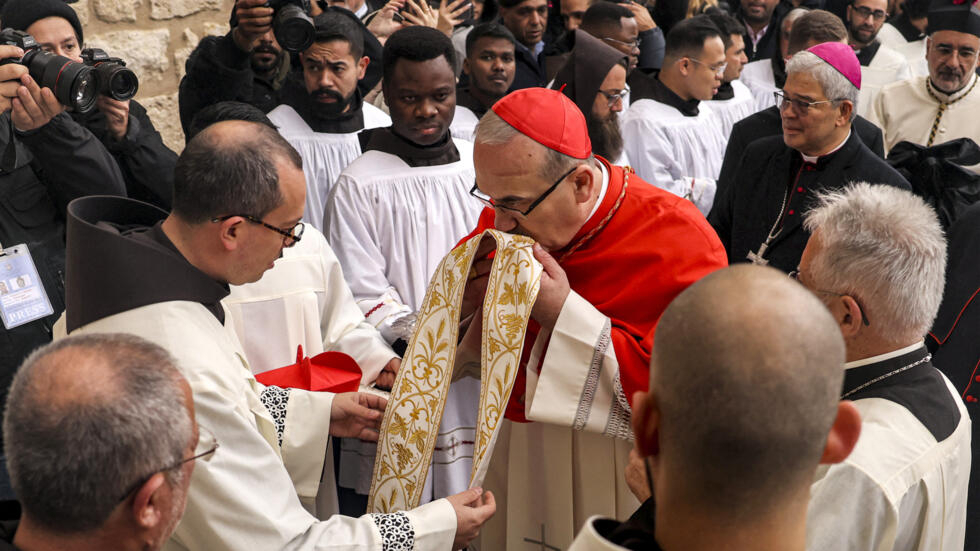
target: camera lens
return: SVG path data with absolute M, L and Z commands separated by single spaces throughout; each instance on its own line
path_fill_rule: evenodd
M 98 90 L 95 80 L 95 75 L 90 67 L 65 57 L 52 54 L 39 50 L 31 50 L 23 58 L 22 63 L 28 67 L 30 75 L 40 87 L 46 87 L 51 89 L 60 103 L 73 108 L 76 112 L 84 114 L 94 109 Z
M 133 98 L 137 92 L 139 83 L 137 77 L 133 71 L 121 65 L 112 63 L 100 63 L 95 66 L 95 72 L 98 76 L 100 93 L 119 101 L 123 101 Z
M 315 29 L 312 19 L 302 9 L 297 6 L 290 4 L 279 9 L 276 14 L 273 26 L 276 39 L 283 48 L 292 52 L 300 52 L 305 50 L 314 42 Z

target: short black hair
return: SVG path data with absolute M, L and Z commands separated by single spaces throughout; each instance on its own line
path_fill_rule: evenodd
M 297 151 L 275 130 L 264 124 L 242 121 L 241 124 L 249 125 L 247 136 L 232 140 L 214 125 L 209 126 L 190 140 L 179 157 L 175 167 L 173 213 L 187 223 L 196 224 L 207 222 L 213 217 L 231 214 L 248 215 L 261 218 L 279 206 L 284 200 L 279 184 L 278 160 L 284 160 L 297 168 L 302 168 L 302 160 Z
M 273 129 L 278 129 L 263 111 L 251 104 L 235 101 L 223 101 L 205 107 L 195 114 L 188 128 L 185 138 L 188 142 L 203 129 L 215 123 L 227 120 L 243 120 L 263 124 Z
M 618 28 L 622 25 L 621 18 L 635 18 L 633 13 L 623 5 L 603 0 L 593 3 L 584 13 L 580 27 L 590 34 L 594 34 L 593 31 L 599 31 L 612 28 Z
M 382 56 L 383 88 L 387 86 L 388 82 L 398 60 L 403 59 L 419 62 L 445 57 L 451 69 L 455 71 L 457 62 L 455 49 L 450 39 L 443 33 L 433 28 L 413 25 L 399 30 L 392 34 L 385 43 Z
M 315 35 L 315 42 L 319 43 L 340 40 L 348 42 L 351 55 L 358 61 L 364 54 L 364 36 L 361 27 L 355 22 L 351 16 L 343 13 L 347 10 L 337 9 L 329 9 L 314 18 Z
M 696 56 L 702 52 L 706 41 L 713 37 L 717 37 L 723 40 L 722 33 L 707 15 L 699 15 L 679 22 L 666 34 L 665 59 L 677 60 L 683 57 Z
M 477 24 L 467 35 L 465 45 L 466 57 L 471 56 L 477 40 L 484 38 L 506 39 L 516 46 L 516 41 L 510 30 L 505 25 L 496 22 Z
M 929 9 L 931 0 L 905 0 L 902 6 L 903 12 L 911 19 L 919 19 L 928 16 Z
M 721 32 L 721 37 L 726 51 L 732 44 L 731 35 L 744 35 L 746 31 L 745 27 L 736 19 L 730 15 L 714 8 L 708 8 L 711 10 L 705 14 L 711 21 Z
M 804 49 L 808 43 L 843 42 L 847 40 L 848 34 L 846 26 L 838 16 L 828 11 L 816 9 L 808 12 L 799 17 L 793 22 L 788 42 L 788 53 L 792 55 Z

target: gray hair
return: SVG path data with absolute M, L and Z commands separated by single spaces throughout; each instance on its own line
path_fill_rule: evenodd
M 193 432 L 180 375 L 170 355 L 160 347 L 138 337 L 124 334 L 96 334 L 67 337 L 37 350 L 26 359 L 12 380 L 3 423 L 4 447 L 12 485 L 26 515 L 43 528 L 54 533 L 70 535 L 94 531 L 105 522 L 126 492 L 146 477 L 183 459 Z M 169 484 L 181 485 L 182 471 L 167 474 Z M 76 373 L 93 374 L 89 381 L 72 379 Z
M 282 203 L 283 197 L 279 184 L 277 161 L 281 160 L 298 169 L 302 169 L 302 159 L 296 150 L 274 129 L 260 123 L 237 120 L 220 122 L 207 127 L 190 140 L 178 159 L 174 171 L 174 187 L 173 212 L 186 222 L 193 224 L 204 223 L 217 216 L 233 214 L 263 217 Z M 247 132 L 231 127 L 244 125 Z
M 820 85 L 825 96 L 836 103 L 846 99 L 853 104 L 850 120 L 853 120 L 857 113 L 859 89 L 855 86 L 835 68 L 813 53 L 805 50 L 797 53 L 787 62 L 786 67 L 787 76 L 794 73 L 806 73 L 812 76 Z
M 844 189 L 823 194 L 818 199 L 818 204 L 806 216 L 804 226 L 810 233 L 818 231 L 823 252 L 813 258 L 810 276 L 823 290 L 852 294 L 860 299 L 874 330 L 880 335 L 907 341 L 923 337 L 933 323 L 941 301 L 945 282 L 946 240 L 935 212 L 919 196 L 894 187 L 861 182 Z
M 517 136 L 522 134 L 493 111 L 489 109 L 486 114 L 481 118 L 476 128 L 475 143 L 482 143 L 488 145 L 503 145 L 509 142 Z M 542 179 L 549 180 L 556 178 L 580 164 L 594 165 L 594 158 L 591 154 L 588 159 L 577 159 L 539 144 L 541 148 L 546 148 L 546 157 L 539 173 Z

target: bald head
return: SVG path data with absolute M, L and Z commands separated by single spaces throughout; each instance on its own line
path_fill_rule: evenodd
M 100 528 L 129 488 L 143 478 L 183 458 L 193 438 L 193 410 L 189 386 L 176 369 L 170 356 L 161 348 L 135 336 L 110 334 L 70 337 L 41 348 L 24 361 L 11 386 L 3 422 L 4 448 L 13 486 L 26 515 L 37 525 L 59 534 L 88 533 Z
M 778 495 L 797 493 L 809 486 L 835 416 L 843 377 L 844 344 L 832 316 L 815 296 L 796 282 L 774 269 L 740 264 L 714 273 L 686 289 L 668 306 L 657 327 L 652 362 L 651 389 L 660 410 L 659 442 L 663 477 L 676 478 L 690 500 L 710 508 L 736 506 L 748 516 L 779 504 Z
M 275 129 L 261 123 L 239 120 L 225 120 L 208 126 L 190 140 L 178 159 L 175 169 L 173 212 L 183 221 L 193 224 L 204 223 L 214 217 L 229 214 L 246 214 L 261 218 L 281 204 L 283 199 L 279 184 L 278 166 L 282 163 L 301 170 L 302 160 L 298 153 Z

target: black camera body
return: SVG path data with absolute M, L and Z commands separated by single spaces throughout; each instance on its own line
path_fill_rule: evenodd
M 27 67 L 30 75 L 40 86 L 50 88 L 60 103 L 82 114 L 89 112 L 94 108 L 98 92 L 97 77 L 92 68 L 83 63 L 79 63 L 68 58 L 43 51 L 33 38 L 25 32 L 12 29 L 0 30 L 0 45 L 11 45 L 21 48 L 26 53 L 19 59 L 8 58 L 0 60 L 0 64 L 18 63 Z
M 123 102 L 134 97 L 138 90 L 139 82 L 135 73 L 126 67 L 125 61 L 119 58 L 110 57 L 105 51 L 97 48 L 86 48 L 80 53 L 85 64 L 93 69 L 96 76 L 98 93 Z
M 285 50 L 292 52 L 301 52 L 313 45 L 315 34 L 315 29 L 313 21 L 310 15 L 311 7 L 309 0 L 268 0 L 267 5 L 274 10 L 273 31 L 277 41 Z

